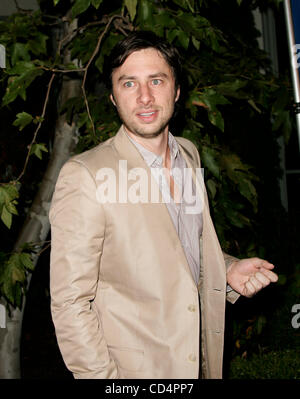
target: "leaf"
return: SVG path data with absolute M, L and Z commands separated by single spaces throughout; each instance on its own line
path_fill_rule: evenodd
M 86 11 L 89 6 L 90 6 L 91 2 L 91 0 L 76 0 L 76 1 L 72 8 L 72 14 L 73 18 L 74 18 L 80 14 Z
M 206 183 L 206 185 L 210 193 L 212 199 L 214 199 L 217 191 L 217 186 L 215 182 L 211 179 L 208 179 Z
M 253 206 L 254 212 L 257 212 L 257 194 L 256 190 L 254 186 L 250 180 L 246 178 L 243 178 L 238 181 L 238 187 L 240 192 Z
M 54 6 L 56 6 L 59 2 L 61 0 L 53 0 Z
M 217 157 L 216 151 L 211 148 L 207 146 L 203 147 L 201 152 L 201 156 L 203 163 L 216 178 L 220 178 L 220 169 L 217 160 L 216 161 Z
M 26 277 L 24 272 L 25 271 L 18 267 L 13 267 L 11 272 L 12 274 L 12 282 L 15 283 L 18 281 L 22 283 L 25 279 Z
M 133 22 L 136 15 L 137 1 L 138 0 L 125 0 L 124 3 L 126 7 L 127 8 L 130 15 L 131 21 Z
M 177 29 L 171 29 L 173 30 L 168 30 L 167 35 L 167 39 L 169 42 L 173 42 L 173 41 L 178 35 L 180 31 Z
M 12 221 L 12 214 L 17 215 L 18 213 L 16 208 L 15 205 L 17 203 L 16 200 L 19 196 L 19 193 L 15 185 L 9 184 L 7 184 L 5 185 L 0 186 L 0 213 L 1 219 L 5 225 L 9 228 L 11 227 Z
M 224 96 L 213 89 L 209 88 L 210 89 L 205 89 L 199 96 L 199 100 L 198 98 L 199 103 L 203 104 L 207 107 L 208 111 L 208 116 L 211 123 L 217 127 L 222 131 L 224 131 L 224 121 L 221 112 L 218 110 L 217 105 L 230 104 L 230 101 L 225 98 Z
M 30 254 L 24 252 L 20 254 L 20 260 L 23 266 L 27 269 L 32 271 L 34 270 L 34 266 L 32 261 L 31 258 Z
M 12 47 L 11 63 L 13 67 L 19 60 L 30 61 L 30 56 L 26 45 L 22 43 L 15 43 Z
M 192 42 L 195 48 L 198 50 L 200 49 L 200 41 L 198 40 L 193 36 L 192 37 Z
M 139 3 L 140 4 L 139 13 L 143 22 L 147 22 L 151 17 L 152 16 L 151 11 L 151 5 L 150 5 L 148 0 L 140 0 Z
M 13 253 L 5 263 L 3 264 L 1 272 L 0 280 L 1 290 L 1 294 L 14 306 L 20 307 L 22 302 L 22 297 L 27 284 L 27 278 L 26 271 L 23 260 L 24 256 L 30 254 L 23 253 L 17 252 L 19 253 Z
M 33 54 L 37 56 L 41 54 L 46 54 L 47 52 L 46 41 L 47 43 L 48 38 L 49 37 L 39 32 L 35 35 L 34 40 L 29 40 L 26 46 L 27 46 L 28 50 L 30 50 Z
M 11 283 L 11 278 L 9 279 L 5 279 L 3 283 L 2 290 L 4 295 L 9 302 L 14 305 L 15 303 L 15 297 L 13 287 Z
M 33 119 L 33 117 L 29 114 L 26 112 L 24 112 L 16 114 L 17 118 L 13 123 L 14 126 L 19 127 L 19 130 L 22 131 Z
M 103 0 L 92 0 L 92 4 L 97 10 L 101 4 Z
M 41 69 L 37 68 L 33 65 L 33 68 L 23 70 L 23 73 L 19 76 L 15 76 L 11 77 L 6 89 L 6 92 L 2 100 L 2 104 L 3 106 L 7 105 L 15 100 L 19 96 L 24 100 L 26 100 L 26 89 L 36 78 L 44 73 Z
M 218 92 L 225 96 L 229 96 L 237 98 L 248 98 L 248 96 L 243 93 L 239 93 L 240 89 L 246 86 L 248 82 L 240 79 L 237 79 L 233 81 L 221 82 L 217 87 Z
M 251 107 L 255 109 L 258 113 L 261 113 L 262 112 L 256 105 L 253 99 L 249 99 L 248 102 L 250 106 L 251 104 Z
M 235 210 L 234 210 L 231 206 L 226 208 L 226 216 L 232 225 L 239 228 L 243 228 L 245 225 L 248 226 L 251 224 L 249 219 L 239 212 Z
M 43 143 L 34 143 L 31 148 L 30 155 L 34 154 L 35 155 L 41 160 L 42 160 L 42 152 L 48 152 L 48 149 L 47 149 L 45 144 Z
M 2 209 L 1 218 L 1 219 L 6 226 L 10 229 L 11 228 L 12 220 L 12 215 L 8 210 L 5 204 Z
M 209 111 L 208 114 L 209 119 L 212 124 L 217 127 L 223 132 L 224 132 L 224 120 L 220 112 L 216 109 L 213 111 Z
M 189 44 L 189 39 L 190 39 L 188 34 L 187 34 L 182 30 L 180 30 L 178 34 L 178 39 L 181 45 L 186 49 L 188 48 Z
M 36 67 L 34 63 L 27 61 L 18 61 L 12 68 L 8 68 L 6 72 L 10 75 L 20 75 L 20 76 L 26 73 L 35 69 Z
M 9 202 L 5 205 L 7 209 L 7 211 L 13 215 L 18 215 L 17 208 L 16 210 L 15 204 L 18 202 L 14 201 L 10 201 L 12 202 Z
M 109 55 L 112 49 L 123 37 L 117 34 L 110 34 L 104 41 L 102 45 L 102 50 L 101 48 L 100 54 L 95 63 L 95 65 L 102 74 L 103 71 L 103 67 L 104 61 L 106 56 Z

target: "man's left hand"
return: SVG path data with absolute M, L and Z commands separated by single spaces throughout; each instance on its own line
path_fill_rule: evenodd
M 278 276 L 272 270 L 275 266 L 265 260 L 258 258 L 249 258 L 233 262 L 227 269 L 227 282 L 231 287 L 234 290 L 242 295 L 247 297 L 251 297 L 263 288 L 270 284 L 270 282 L 275 282 L 278 280 Z

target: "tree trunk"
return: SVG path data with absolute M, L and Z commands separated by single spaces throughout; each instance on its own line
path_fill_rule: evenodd
M 57 121 L 55 131 L 55 137 L 51 157 L 40 187 L 31 207 L 15 245 L 14 250 L 17 251 L 25 242 L 45 242 L 50 229 L 48 214 L 53 193 L 58 175 L 62 166 L 69 158 L 76 145 L 78 137 L 78 133 L 74 123 L 70 126 L 66 121 L 66 115 L 61 115 Z M 0 300 L 0 311 L 2 311 L 2 327 L 0 330 L 0 379 L 6 379 L 21 378 L 20 359 L 20 347 L 23 315 L 25 306 L 25 298 L 23 298 L 22 310 L 12 308 L 8 309 L 8 304 L 2 299 Z M 64 76 L 60 94 L 60 101 L 62 104 L 69 98 L 80 95 L 80 80 L 74 79 L 70 79 Z M 77 26 L 73 24 L 68 24 L 63 35 L 65 35 L 73 31 Z M 70 57 L 68 53 L 64 58 L 65 63 L 70 62 Z M 35 265 L 38 260 L 38 255 L 33 259 Z M 6 315 L 3 315 L 4 308 L 1 304 L 5 306 Z M 28 277 L 28 288 L 30 283 L 30 274 Z M 5 318 L 5 328 L 3 328 L 3 321 Z

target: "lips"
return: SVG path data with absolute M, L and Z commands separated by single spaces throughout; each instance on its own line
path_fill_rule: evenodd
M 142 121 L 146 123 L 150 123 L 157 119 L 158 111 L 156 110 L 151 110 L 147 111 L 139 112 L 136 114 L 138 118 Z

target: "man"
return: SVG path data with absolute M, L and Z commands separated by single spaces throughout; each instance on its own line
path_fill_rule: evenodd
M 250 297 L 268 284 L 277 280 L 272 264 L 257 258 L 238 260 L 222 253 L 209 213 L 209 209 L 201 175 L 197 172 L 200 167 L 199 155 L 194 145 L 186 139 L 173 137 L 167 128 L 180 94 L 180 65 L 177 50 L 151 33 L 137 32 L 130 35 L 117 45 L 110 56 L 111 99 L 123 123 L 117 135 L 89 151 L 74 157 L 65 164 L 60 173 L 50 211 L 52 230 L 51 272 L 51 307 L 59 346 L 66 364 L 76 378 L 222 378 L 225 300 L 235 301 L 240 294 Z

